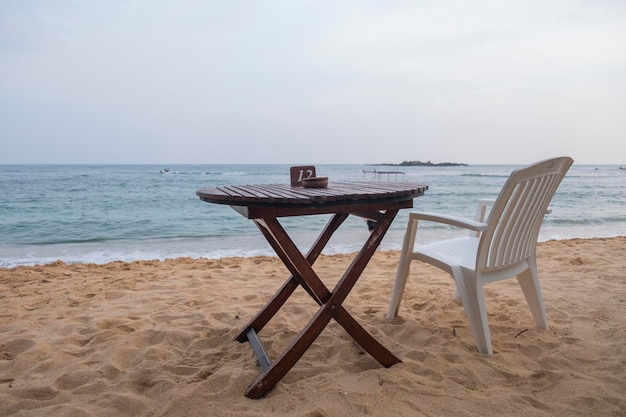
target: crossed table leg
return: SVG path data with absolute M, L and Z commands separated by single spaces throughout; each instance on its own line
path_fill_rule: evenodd
M 388 367 L 401 361 L 369 334 L 341 305 L 350 292 L 379 245 L 397 213 L 399 209 L 390 209 L 382 213 L 372 213 L 372 217 L 378 217 L 377 225 L 332 292 L 328 289 L 313 270 L 312 266 L 333 234 L 348 216 L 348 213 L 337 213 L 330 219 L 325 228 L 305 257 L 296 246 L 276 218 L 254 219 L 255 223 L 286 266 L 292 274 L 266 305 L 238 334 L 234 339 L 240 342 L 250 342 L 263 372 L 246 389 L 245 395 L 250 398 L 260 398 L 273 388 L 280 379 L 290 370 L 316 339 L 331 319 L 335 319 L 353 338 L 357 343 L 383 366 Z M 277 358 L 272 361 L 265 351 L 257 335 L 277 312 L 300 284 L 321 307 L 309 322 Z

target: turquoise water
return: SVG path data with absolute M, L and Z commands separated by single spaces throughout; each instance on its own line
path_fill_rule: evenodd
M 185 256 L 216 258 L 231 256 L 274 255 L 252 222 L 244 218 L 228 207 L 205 203 L 197 198 L 195 191 L 203 186 L 228 184 L 289 183 L 289 165 L 170 165 L 168 174 L 159 173 L 162 166 L 134 165 L 0 165 L 0 267 L 48 263 L 59 259 L 69 263 L 103 263 L 115 260 L 165 259 Z M 551 204 L 553 212 L 545 218 L 540 240 L 580 237 L 608 237 L 626 234 L 626 171 L 617 166 L 581 166 L 573 165 Z M 426 195 L 415 200 L 415 210 L 444 212 L 470 217 L 474 215 L 476 200 L 495 196 L 511 171 L 518 166 L 406 167 L 378 167 L 355 165 L 317 165 L 318 176 L 329 176 L 330 181 L 368 181 L 373 178 L 362 170 L 400 170 L 404 172 L 397 180 L 424 183 L 430 187 Z M 343 253 L 358 251 L 368 232 L 363 220 L 350 217 L 329 243 L 325 253 Z M 282 219 L 284 226 L 303 250 L 310 245 L 327 220 L 327 216 Z M 402 210 L 382 243 L 382 250 L 399 249 L 409 210 Z M 458 232 L 447 227 L 427 225 L 420 234 L 420 239 L 427 240 L 450 236 Z

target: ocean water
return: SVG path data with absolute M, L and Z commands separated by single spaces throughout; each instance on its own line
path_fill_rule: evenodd
M 170 165 L 168 174 L 160 174 L 162 166 L 142 165 L 0 165 L 0 267 L 41 264 L 61 260 L 68 263 L 104 263 L 116 260 L 126 261 L 183 257 L 217 258 L 235 256 L 275 255 L 253 223 L 228 207 L 202 202 L 194 192 L 203 186 L 233 184 L 289 183 L 289 165 Z M 552 213 L 545 217 L 539 240 L 626 235 L 626 170 L 618 166 L 588 166 L 574 164 L 551 203 Z M 505 165 L 480 165 L 453 167 L 396 167 L 356 165 L 317 165 L 318 176 L 329 176 L 330 181 L 387 181 L 387 175 L 377 176 L 362 171 L 391 170 L 405 172 L 389 180 L 417 182 L 430 185 L 426 195 L 415 199 L 415 210 L 433 211 L 473 217 L 478 199 L 495 197 L 511 171 L 519 166 Z M 350 217 L 342 226 L 325 249 L 325 253 L 346 253 L 358 251 L 369 233 L 362 219 Z M 301 249 L 307 250 L 328 219 L 326 215 L 281 219 L 281 222 Z M 381 250 L 400 249 L 409 209 L 401 211 L 382 243 Z M 422 242 L 459 234 L 458 230 L 448 227 L 425 224 L 418 235 Z

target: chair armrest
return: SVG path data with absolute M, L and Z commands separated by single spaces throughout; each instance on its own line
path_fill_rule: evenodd
M 410 219 L 428 221 L 446 224 L 479 232 L 485 231 L 488 226 L 486 223 L 481 222 L 456 216 L 424 212 L 412 212 L 410 215 Z
M 485 222 L 487 215 L 491 208 L 495 203 L 496 200 L 492 198 L 488 198 L 484 199 L 479 199 L 477 208 L 474 220 L 480 222 Z M 480 231 L 473 231 L 475 232 L 470 232 L 470 236 L 480 237 Z

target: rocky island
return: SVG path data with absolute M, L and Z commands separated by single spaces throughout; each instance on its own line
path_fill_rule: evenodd
M 420 166 L 441 167 L 462 166 L 466 166 L 469 164 L 462 163 L 444 162 L 438 163 L 434 163 L 430 161 L 425 162 L 419 161 L 404 161 L 399 164 L 388 163 L 384 164 L 374 164 L 380 166 Z

